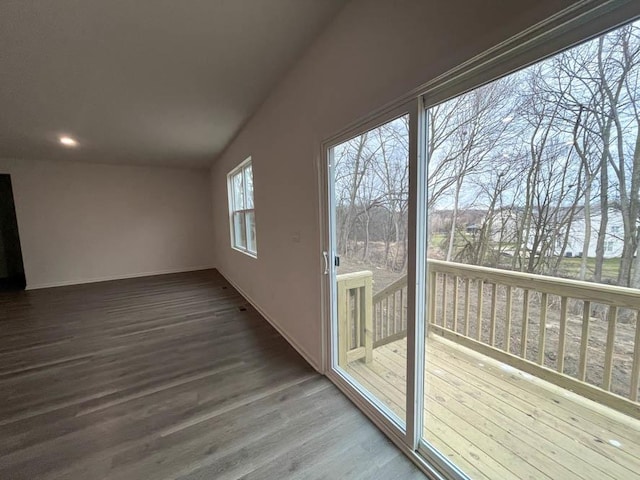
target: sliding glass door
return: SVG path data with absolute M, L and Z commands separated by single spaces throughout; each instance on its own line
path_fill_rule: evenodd
M 520 69 L 498 65 L 510 75 L 498 76 L 491 61 L 474 71 L 487 76 L 476 89 L 464 76 L 368 121 L 325 144 L 327 209 L 324 261 L 330 301 L 329 376 L 391 437 L 436 477 L 455 479 L 640 478 L 640 192 L 640 22 L 632 22 L 553 56 Z M 543 33 L 536 44 L 545 48 Z M 601 18 L 594 8 L 590 19 Z
M 638 403 L 640 364 L 638 313 L 640 306 L 640 262 L 632 250 L 638 253 L 640 213 L 640 183 L 628 180 L 640 172 L 640 22 L 635 22 L 448 100 L 427 107 L 424 113 L 430 134 L 428 145 L 428 304 L 422 440 L 425 452 L 436 451 L 473 479 L 516 478 L 610 479 L 640 478 L 640 407 Z
M 410 113 L 402 108 L 381 119 L 372 126 L 331 146 L 328 151 L 329 165 L 331 236 L 331 253 L 327 259 L 332 274 L 334 351 L 333 366 L 340 375 L 378 408 L 384 416 L 401 432 L 406 429 L 407 377 L 407 326 L 410 322 L 407 274 L 409 258 Z

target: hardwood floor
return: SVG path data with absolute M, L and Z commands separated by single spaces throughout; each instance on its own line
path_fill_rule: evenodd
M 0 479 L 239 479 L 311 479 L 316 478 L 409 479 L 425 477 L 326 379 L 315 372 L 219 274 L 213 270 L 0 295 Z

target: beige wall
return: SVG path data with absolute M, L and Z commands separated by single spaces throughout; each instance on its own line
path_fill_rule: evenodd
M 223 274 L 242 290 L 306 357 L 316 368 L 320 367 L 322 355 L 321 330 L 321 250 L 319 220 L 319 192 L 316 163 L 320 154 L 320 142 L 359 118 L 417 87 L 465 60 L 572 3 L 566 0 L 517 1 L 511 0 L 458 0 L 436 1 L 412 0 L 354 0 L 345 8 L 280 84 L 214 165 L 211 171 L 217 266 Z M 230 249 L 226 197 L 226 173 L 249 155 L 253 156 L 258 252 L 257 260 Z
M 92 164 L 15 160 L 0 160 L 0 173 L 11 174 L 27 284 L 27 288 L 79 283 L 201 268 L 213 266 L 213 238 L 208 170 L 187 170 L 153 167 L 134 167 Z

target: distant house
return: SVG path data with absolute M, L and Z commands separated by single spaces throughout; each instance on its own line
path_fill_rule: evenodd
M 619 209 L 609 207 L 607 227 L 604 233 L 605 237 L 604 244 L 604 258 L 616 258 L 622 255 L 624 244 L 624 225 L 622 215 Z M 586 239 L 586 223 L 583 208 L 576 216 L 570 228 L 570 233 L 568 242 L 565 252 L 565 256 L 581 256 L 583 251 Z M 590 216 L 591 220 L 591 232 L 589 243 L 587 257 L 595 257 L 597 244 L 600 233 L 600 224 L 602 216 L 599 208 L 592 207 L 593 210 Z
M 473 235 L 476 235 L 482 228 L 482 226 L 477 224 L 470 224 L 472 225 L 467 225 L 465 229 L 466 233 Z
M 511 250 L 518 237 L 517 233 L 522 221 L 522 208 L 504 208 L 493 213 L 490 239 L 494 244 L 511 245 Z M 562 228 L 558 229 L 560 233 L 556 239 L 553 254 L 569 257 L 581 257 L 586 239 L 586 224 L 583 206 L 574 213 L 566 246 L 563 251 L 563 244 L 566 230 Z M 621 210 L 610 206 L 609 211 L 604 243 L 604 258 L 616 258 L 622 255 L 624 244 L 624 225 Z M 482 228 L 487 219 L 487 212 L 482 210 L 470 210 L 461 212 L 458 219 L 458 228 L 463 228 L 468 235 L 476 235 Z M 595 258 L 601 219 L 600 206 L 592 205 L 590 214 L 591 227 L 587 256 Z M 430 219 L 437 232 L 448 233 L 451 227 L 450 218 L 452 211 L 441 210 L 433 213 Z M 533 249 L 533 232 L 527 242 L 527 248 Z M 556 228 L 549 228 L 550 232 Z
M 566 246 L 563 251 L 563 243 L 565 239 L 566 227 L 558 229 L 560 233 L 555 240 L 553 254 L 569 257 L 581 257 L 585 246 L 586 239 L 586 221 L 584 208 L 580 207 L 574 214 L 569 230 Z M 624 225 L 621 210 L 611 207 L 608 211 L 608 218 L 606 227 L 604 243 L 604 258 L 616 258 L 622 255 L 624 244 Z M 602 217 L 600 207 L 593 204 L 590 215 L 591 231 L 588 244 L 587 257 L 596 257 L 597 244 L 600 233 L 600 224 Z M 529 238 L 528 247 L 531 247 L 533 238 Z

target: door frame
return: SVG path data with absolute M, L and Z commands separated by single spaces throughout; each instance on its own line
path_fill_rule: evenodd
M 322 277 L 321 286 L 323 330 L 323 369 L 326 376 L 379 428 L 430 477 L 437 479 L 450 478 L 434 467 L 439 463 L 430 458 L 433 464 L 428 463 L 417 452 L 422 427 L 425 311 L 426 250 L 418 248 L 426 243 L 426 162 L 424 156 L 425 138 L 421 138 L 426 118 L 421 96 L 414 96 L 391 104 L 339 132 L 321 143 L 321 150 L 317 166 L 320 186 L 320 226 L 322 235 L 321 250 L 329 258 L 320 258 Z M 333 260 L 336 254 L 332 238 L 335 227 L 334 209 L 333 168 L 330 152 L 331 148 L 404 115 L 409 115 L 409 178 L 407 296 L 407 369 L 406 418 L 404 428 L 397 424 L 392 413 L 364 389 L 353 383 L 337 368 L 337 333 L 334 319 L 337 319 L 336 290 L 336 274 Z
M 427 300 L 423 285 L 426 281 L 426 258 L 416 254 L 416 247 L 426 241 L 426 192 L 427 186 L 425 149 L 426 141 L 426 109 L 464 92 L 500 77 L 640 17 L 640 4 L 632 0 L 582 0 L 564 9 L 410 91 L 329 137 L 321 143 L 316 162 L 319 190 L 321 251 L 330 251 L 329 190 L 328 149 L 338 144 L 398 116 L 398 112 L 413 113 L 410 124 L 410 168 L 409 225 L 409 272 L 408 285 L 413 291 L 413 300 L 409 304 L 413 309 L 413 317 L 420 321 L 408 322 L 408 358 L 413 353 L 413 361 L 407 358 L 408 369 L 406 431 L 398 433 L 397 428 L 392 424 L 341 375 L 334 370 L 332 352 L 332 318 L 334 307 L 331 302 L 335 287 L 334 272 L 321 278 L 322 358 L 323 373 L 349 398 L 422 470 L 433 479 L 466 478 L 462 473 L 453 469 L 440 454 L 420 439 L 422 414 L 416 420 L 416 412 L 422 412 L 422 395 L 415 395 L 423 390 L 424 346 L 424 314 Z M 319 270 L 324 272 L 324 259 L 319 255 Z M 418 230 L 418 220 L 423 220 L 422 231 Z M 410 405 L 412 396 L 417 399 Z M 417 190 L 418 183 L 423 187 Z
M 7 173 L 0 173 L 0 181 L 5 185 L 0 187 L 4 189 L 9 201 L 6 205 L 5 218 L 9 228 L 3 229 L 0 228 L 0 236 L 3 237 L 1 242 L 3 251 L 1 254 L 6 256 L 5 260 L 7 264 L 8 276 L 0 279 L 0 291 L 7 290 L 24 290 L 26 287 L 26 277 L 23 258 L 17 214 L 11 174 Z

